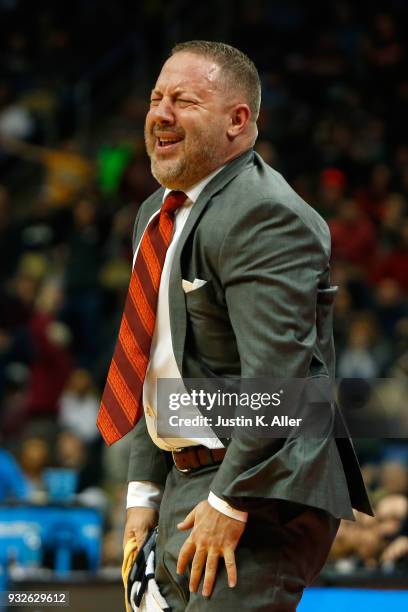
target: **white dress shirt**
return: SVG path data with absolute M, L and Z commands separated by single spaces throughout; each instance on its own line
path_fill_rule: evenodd
M 158 438 L 157 433 L 156 421 L 157 413 L 156 409 L 157 399 L 157 378 L 180 379 L 180 392 L 185 392 L 181 376 L 174 355 L 171 336 L 168 293 L 171 269 L 177 244 L 192 207 L 205 187 L 223 168 L 219 168 L 186 192 L 187 199 L 184 205 L 176 211 L 173 236 L 165 257 L 159 289 L 155 327 L 151 346 L 150 359 L 147 369 L 143 389 L 143 401 L 146 423 L 149 434 L 156 445 L 162 449 L 168 451 L 183 447 L 201 444 L 209 448 L 219 448 L 224 446 L 209 428 L 202 427 L 202 436 L 193 439 L 175 438 Z M 144 481 L 133 481 L 128 484 L 127 507 L 142 507 L 159 508 L 163 491 L 161 487 L 155 483 Z M 246 522 L 248 513 L 234 509 L 226 502 L 210 492 L 208 500 L 213 507 L 231 517 Z M 183 407 L 183 417 L 193 417 L 200 414 L 196 406 Z M 133 263 L 135 262 L 140 242 L 135 251 Z M 163 201 L 170 192 L 167 188 L 163 196 Z M 149 220 L 149 224 L 153 217 L 161 211 L 156 211 Z

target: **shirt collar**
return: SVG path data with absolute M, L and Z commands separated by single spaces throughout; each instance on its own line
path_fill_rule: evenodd
M 225 166 L 225 164 L 203 179 L 198 183 L 189 189 L 185 191 L 188 199 L 186 203 L 193 203 L 197 200 L 201 193 L 207 185 Z M 172 190 L 166 187 L 163 197 L 163 202 L 167 196 Z

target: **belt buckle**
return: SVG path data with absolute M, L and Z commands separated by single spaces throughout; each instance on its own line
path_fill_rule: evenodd
M 178 467 L 178 466 L 175 460 L 175 454 L 185 449 L 182 448 L 177 448 L 171 451 L 171 452 L 174 464 L 177 470 L 182 473 L 188 473 L 192 471 L 192 468 L 183 468 L 185 469 Z

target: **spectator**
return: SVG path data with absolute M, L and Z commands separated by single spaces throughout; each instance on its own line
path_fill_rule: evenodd
M 28 140 L 33 135 L 35 127 L 33 119 L 25 107 L 18 103 L 6 83 L 0 83 L 0 138 L 12 138 L 24 140 Z
M 43 286 L 38 296 L 33 314 L 28 325 L 33 347 L 33 359 L 31 365 L 31 377 L 28 389 L 27 411 L 30 416 L 54 418 L 58 414 L 60 396 L 71 372 L 73 366 L 72 357 L 69 349 L 70 337 L 70 332 L 67 326 L 58 321 L 57 315 L 62 302 L 62 292 L 56 283 L 50 280 Z
M 20 362 L 10 362 L 4 369 L 4 376 L 3 399 L 0 409 L 0 431 L 3 432 L 4 436 L 13 439 L 21 434 L 25 423 L 27 400 L 27 386 L 29 375 L 29 368 Z
M 17 260 L 18 253 L 17 232 L 13 222 L 13 215 L 9 195 L 6 188 L 0 184 L 0 283 L 4 284 L 7 278 L 11 277 L 14 272 L 15 265 Z
M 344 261 L 352 265 L 358 270 L 363 273 L 369 269 L 377 248 L 376 234 L 374 226 L 370 219 L 359 211 L 357 203 L 352 200 L 346 200 L 341 203 L 337 211 L 337 216 L 329 221 L 329 225 L 332 237 L 332 257 L 337 260 Z
M 12 155 L 21 157 L 28 161 L 42 164 L 45 170 L 45 176 L 40 191 L 40 198 L 52 209 L 63 208 L 70 205 L 78 195 L 88 187 L 92 181 L 94 170 L 93 164 L 79 152 L 77 143 L 73 140 L 67 140 L 62 143 L 59 149 L 52 149 L 27 143 L 8 133 L 3 135 L 0 144 L 2 149 Z
M 50 447 L 46 438 L 36 433 L 31 434 L 29 433 L 24 436 L 19 455 L 19 462 L 30 488 L 29 497 L 34 500 L 40 499 L 44 499 L 45 491 L 45 484 L 43 478 L 45 469 L 49 466 L 51 459 Z
M 72 212 L 73 218 L 73 226 L 67 237 L 67 253 L 64 278 L 65 296 L 63 312 L 63 317 L 73 332 L 73 348 L 79 363 L 86 368 L 92 367 L 93 362 L 98 352 L 97 339 L 101 301 L 98 283 L 101 260 L 101 250 L 102 236 L 98 222 L 97 213 L 97 203 L 91 198 L 85 198 L 80 200 L 75 204 Z
M 401 458 L 386 457 L 380 467 L 379 480 L 379 489 L 395 496 L 399 495 L 401 498 L 408 493 L 408 467 L 406 459 L 408 452 L 408 447 L 405 447 L 406 451 Z M 393 497 L 392 502 L 396 501 Z M 397 503 L 395 503 L 395 507 L 397 507 Z
M 87 370 L 82 369 L 78 369 L 73 371 L 66 385 L 60 401 L 59 424 L 63 429 L 68 429 L 80 438 L 83 442 L 88 443 L 94 442 L 99 437 L 96 425 L 96 421 L 99 405 L 99 399 L 96 394 L 91 375 Z
M 371 279 L 374 285 L 385 279 L 390 279 L 394 280 L 405 294 L 408 292 L 408 276 L 407 272 L 408 268 L 408 219 L 404 219 L 401 225 L 398 240 L 398 244 L 391 251 L 379 258 L 373 272 Z
M 88 450 L 86 445 L 81 438 L 71 431 L 66 430 L 59 432 L 56 442 L 56 461 L 58 467 L 71 469 L 77 472 L 78 476 L 78 480 L 77 493 L 82 492 L 88 488 L 92 488 L 98 485 L 100 480 L 100 468 L 98 458 L 95 454 L 91 454 Z
M 389 352 L 387 347 L 378 335 L 378 330 L 375 318 L 368 314 L 364 315 L 359 315 L 351 322 L 346 346 L 340 356 L 338 364 L 338 373 L 341 378 L 375 378 L 380 376 L 385 365 L 388 361 L 389 356 Z
M 408 316 L 408 306 L 403 292 L 400 286 L 394 279 L 386 277 L 380 281 L 375 289 L 375 310 L 380 325 L 385 336 L 389 338 L 394 337 L 400 321 Z
M 321 172 L 319 179 L 319 188 L 317 206 L 317 210 L 321 213 L 326 220 L 336 216 L 341 207 L 344 198 L 347 181 L 345 174 L 340 170 L 336 168 L 327 168 Z
M 0 448 L 0 503 L 11 500 L 24 500 L 28 498 L 29 492 L 29 485 L 23 473 L 12 455 L 7 451 Z
M 390 540 L 399 534 L 406 518 L 408 517 L 408 499 L 405 495 L 399 494 L 392 494 L 385 497 L 379 501 L 376 507 L 376 520 L 378 521 L 380 534 L 385 540 Z
M 380 234 L 379 232 L 381 250 L 383 253 L 391 250 L 399 243 L 400 227 L 407 212 L 406 202 L 403 196 L 399 193 L 391 193 L 386 199 L 382 210 L 381 219 Z

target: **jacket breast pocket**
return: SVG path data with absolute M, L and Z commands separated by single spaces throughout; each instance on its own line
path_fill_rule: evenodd
M 212 282 L 208 280 L 205 284 L 198 288 L 185 293 L 186 306 L 188 314 L 194 319 L 200 320 L 203 319 L 208 319 L 208 317 L 214 316 L 215 310 L 215 305 L 216 297 Z

